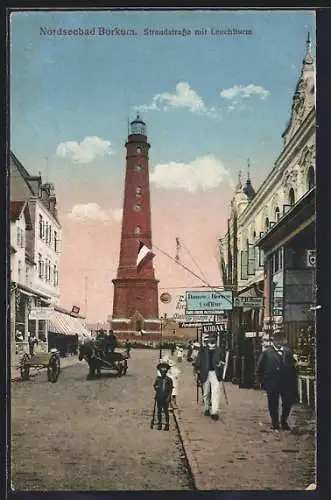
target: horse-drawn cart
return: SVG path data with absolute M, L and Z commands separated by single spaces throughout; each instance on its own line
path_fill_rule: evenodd
M 126 375 L 128 367 L 127 355 L 121 352 L 102 350 L 97 348 L 94 342 L 88 342 L 80 345 L 79 352 L 79 360 L 86 360 L 89 366 L 89 371 L 88 378 L 90 379 L 95 377 L 95 373 L 99 378 L 101 375 L 101 369 L 106 370 L 115 371 L 119 376 Z
M 48 381 L 54 383 L 58 380 L 60 372 L 60 356 L 58 351 L 51 351 L 49 352 L 42 352 L 31 355 L 24 353 L 20 361 L 19 367 L 22 380 L 28 380 L 30 376 L 30 368 L 37 368 L 38 373 L 42 368 L 47 368 L 47 373 Z

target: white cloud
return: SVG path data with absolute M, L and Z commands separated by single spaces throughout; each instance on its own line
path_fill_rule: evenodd
M 111 214 L 113 219 L 117 222 L 121 222 L 123 215 L 123 210 L 122 208 L 118 208 L 116 209 L 111 209 Z
M 156 94 L 153 98 L 151 104 L 146 105 L 136 106 L 136 109 L 144 111 L 151 110 L 166 111 L 170 108 L 185 108 L 194 113 L 201 114 L 205 114 L 212 117 L 217 117 L 217 110 L 214 108 L 207 108 L 203 100 L 194 89 L 190 87 L 189 83 L 185 82 L 179 82 L 176 86 L 175 92 L 165 92 Z
M 62 157 L 71 159 L 72 162 L 77 163 L 88 163 L 94 160 L 98 156 L 103 156 L 106 154 L 115 154 L 111 147 L 111 142 L 103 139 L 96 136 L 87 136 L 79 143 L 75 141 L 69 141 L 60 143 L 57 147 L 56 151 L 56 155 Z
M 99 204 L 95 203 L 89 203 L 85 204 L 80 204 L 74 205 L 71 211 L 68 215 L 69 218 L 78 220 L 82 221 L 87 220 L 91 220 L 108 221 L 109 217 L 106 212 L 102 210 Z
M 228 171 L 219 159 L 212 155 L 206 155 L 198 157 L 190 163 L 171 162 L 167 164 L 157 164 L 150 175 L 150 182 L 157 188 L 182 190 L 193 193 L 199 190 L 206 191 L 217 187 L 227 181 L 232 187 L 232 182 Z
M 261 86 L 252 84 L 246 86 L 240 85 L 236 85 L 230 88 L 226 89 L 222 89 L 220 92 L 220 96 L 230 101 L 228 108 L 229 112 L 239 107 L 239 109 L 245 109 L 242 103 L 244 99 L 248 99 L 254 96 L 258 96 L 262 100 L 266 100 L 270 93 L 270 92 Z

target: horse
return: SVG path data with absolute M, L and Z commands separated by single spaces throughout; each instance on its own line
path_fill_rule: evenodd
M 95 377 L 95 371 L 97 378 L 101 377 L 101 370 L 102 362 L 96 357 L 98 354 L 96 347 L 93 341 L 89 341 L 79 345 L 79 355 L 78 357 L 79 361 L 86 360 L 89 366 L 89 372 L 86 379 L 91 379 Z

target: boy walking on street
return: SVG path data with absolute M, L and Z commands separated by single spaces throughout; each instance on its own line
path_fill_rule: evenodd
M 158 430 L 162 430 L 162 413 L 164 413 L 165 419 L 165 425 L 164 430 L 169 432 L 169 406 L 171 398 L 173 387 L 173 381 L 167 374 L 170 368 L 169 364 L 165 361 L 161 361 L 157 366 L 158 374 L 155 381 L 153 385 L 155 392 L 155 398 L 157 406 L 158 426 L 157 425 Z

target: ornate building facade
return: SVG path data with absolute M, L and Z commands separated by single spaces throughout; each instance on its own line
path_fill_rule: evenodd
M 227 233 L 220 240 L 221 262 L 224 286 L 234 291 L 237 296 L 263 298 L 263 308 L 235 308 L 230 319 L 231 323 L 234 355 L 237 361 L 243 357 L 245 332 L 262 331 L 266 324 L 270 325 L 283 324 L 288 340 L 296 347 L 298 329 L 313 322 L 313 313 L 315 282 L 315 263 L 314 259 L 315 241 L 315 207 L 314 203 L 315 181 L 315 72 L 310 40 L 308 35 L 306 52 L 302 65 L 301 73 L 294 93 L 290 118 L 283 135 L 283 149 L 259 189 L 255 193 L 249 178 L 243 187 L 240 178 L 232 201 Z M 238 372 L 239 368 L 235 367 L 233 372 Z

